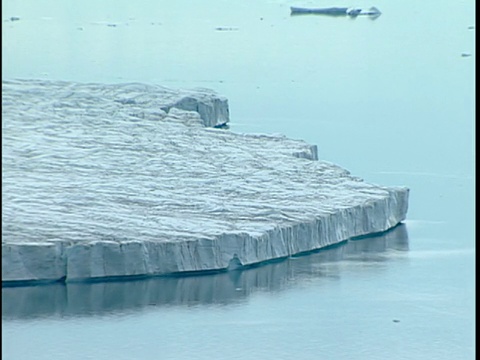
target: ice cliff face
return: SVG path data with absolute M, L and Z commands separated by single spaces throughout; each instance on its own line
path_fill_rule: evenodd
M 223 272 L 209 276 L 171 276 L 157 277 L 141 281 L 115 282 L 99 282 L 91 284 L 70 282 L 63 286 L 27 286 L 12 289 L 2 288 L 2 319 L 28 319 L 55 315 L 64 317 L 75 316 L 110 314 L 114 311 L 132 311 L 156 305 L 170 305 L 229 304 L 247 299 L 253 294 L 265 291 L 280 293 L 284 290 L 310 283 L 314 279 L 321 279 L 327 275 L 339 274 L 347 269 L 356 269 L 359 260 L 363 263 L 367 262 L 381 271 L 389 269 L 384 262 L 391 258 L 388 254 L 392 252 L 400 253 L 408 251 L 408 234 L 404 223 L 391 230 L 366 240 L 356 240 L 346 241 L 344 245 L 304 256 L 277 262 L 264 266 L 233 273 Z M 43 306 L 37 305 L 40 300 Z
M 110 277 L 154 275 L 182 272 L 226 269 L 284 257 L 334 244 L 352 237 L 388 230 L 406 218 L 409 189 L 385 187 L 369 184 L 333 164 L 318 160 L 316 146 L 281 136 L 240 134 L 211 127 L 229 121 L 227 100 L 208 90 L 179 91 L 151 85 L 135 84 L 111 85 L 32 81 L 4 81 L 2 93 L 3 119 L 3 144 L 2 159 L 3 181 L 2 282 L 65 279 L 69 281 Z

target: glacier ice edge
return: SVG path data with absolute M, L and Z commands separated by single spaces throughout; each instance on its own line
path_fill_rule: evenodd
M 386 195 L 373 197 L 359 205 L 344 207 L 289 225 L 272 224 L 258 231 L 235 231 L 178 241 L 158 241 L 136 240 L 119 241 L 97 240 L 82 242 L 57 241 L 13 242 L 2 240 L 2 284 L 9 282 L 48 281 L 75 281 L 132 276 L 152 276 L 186 272 L 225 270 L 237 266 L 246 266 L 318 249 L 341 242 L 353 237 L 386 231 L 405 219 L 408 207 L 409 188 L 401 187 L 384 188 Z M 175 118 L 181 121 L 198 121 L 189 111 L 198 113 L 203 126 L 211 127 L 228 121 L 228 102 L 211 93 L 197 92 L 176 95 L 160 107 L 170 119 Z M 318 161 L 317 147 L 310 145 L 290 154 L 295 157 Z M 116 101 L 122 105 L 135 103 L 136 99 L 127 98 Z M 136 85 L 135 92 L 141 92 Z
M 307 223 L 301 223 L 288 227 L 272 229 L 257 237 L 247 234 L 224 234 L 214 239 L 200 239 L 182 242 L 96 241 L 71 245 L 60 243 L 32 243 L 12 244 L 7 243 L 2 245 L 2 270 L 9 269 L 8 274 L 2 273 L 2 281 L 85 281 L 102 278 L 115 278 L 129 276 L 141 277 L 203 271 L 228 270 L 232 262 L 238 261 L 240 266 L 247 266 L 323 248 L 359 236 L 384 232 L 394 227 L 404 220 L 408 199 L 408 189 L 399 188 L 383 201 L 375 201 L 364 207 L 356 207 L 343 210 Z

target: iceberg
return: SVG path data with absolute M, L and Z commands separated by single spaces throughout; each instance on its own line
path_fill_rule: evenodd
M 59 281 L 76 282 L 197 272 L 230 270 L 315 250 L 359 236 L 383 232 L 394 227 L 406 218 L 409 191 L 408 187 L 387 187 L 368 183 L 336 165 L 319 159 L 316 146 L 280 135 L 235 133 L 218 127 L 229 122 L 228 100 L 209 89 L 178 90 L 147 84 L 87 84 L 68 82 L 29 80 L 2 81 L 3 135 L 2 167 L 3 173 L 2 286 Z

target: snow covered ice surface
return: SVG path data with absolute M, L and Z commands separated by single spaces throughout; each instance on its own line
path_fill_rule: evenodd
M 208 89 L 178 90 L 147 84 L 126 84 L 114 85 L 24 80 L 2 81 L 2 171 L 3 175 L 2 218 L 2 282 L 59 280 L 76 281 L 99 278 L 152 275 L 196 271 L 219 270 L 254 264 L 324 247 L 356 236 L 385 231 L 406 218 L 409 190 L 405 187 L 384 187 L 367 183 L 332 163 L 317 160 L 317 146 L 278 135 L 243 134 L 213 127 L 229 121 L 228 101 Z

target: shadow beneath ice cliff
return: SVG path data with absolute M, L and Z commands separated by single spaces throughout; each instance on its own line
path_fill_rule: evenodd
M 250 268 L 207 275 L 173 276 L 118 282 L 58 284 L 41 286 L 2 288 L 2 319 L 25 319 L 56 316 L 64 317 L 77 316 L 104 315 L 139 310 L 151 306 L 188 306 L 209 304 L 226 305 L 247 299 L 250 294 L 260 291 L 272 292 L 285 290 L 296 286 L 304 281 L 326 278 L 332 279 L 339 278 L 347 271 L 361 271 L 368 268 L 377 271 L 386 266 L 386 262 L 402 257 L 408 250 L 408 236 L 406 226 L 402 223 L 390 231 L 373 236 L 349 240 L 335 246 Z

